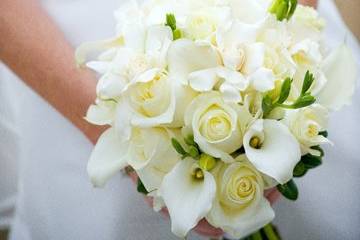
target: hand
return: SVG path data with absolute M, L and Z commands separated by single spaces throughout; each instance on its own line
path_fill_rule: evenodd
M 217 238 L 223 236 L 224 232 L 220 229 L 212 226 L 205 220 L 207 219 L 202 219 L 194 229 L 194 231 L 201 235 L 206 237 Z M 272 206 L 279 198 L 280 194 L 275 187 L 274 189 L 267 190 L 265 191 L 265 195 L 266 197 L 269 201 Z M 137 183 L 138 177 L 136 173 L 132 171 L 129 175 L 131 179 L 134 183 Z M 151 208 L 153 205 L 153 199 L 150 197 L 145 196 L 145 200 L 149 205 Z M 164 216 L 169 217 L 168 209 L 164 208 L 160 211 Z
M 304 5 L 310 6 L 316 8 L 317 6 L 318 0 L 299 0 L 299 4 L 300 3 Z

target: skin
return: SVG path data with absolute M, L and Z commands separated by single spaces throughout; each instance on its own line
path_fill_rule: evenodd
M 86 113 L 88 107 L 95 99 L 96 79 L 94 74 L 87 70 L 77 68 L 74 59 L 74 49 L 67 41 L 62 33 L 42 8 L 37 0 L 0 0 L 0 59 L 9 67 L 29 86 L 79 129 L 80 129 L 91 142 L 95 143 L 105 128 L 91 125 L 83 119 Z M 221 230 L 213 228 L 205 221 L 201 221 L 196 230 L 203 235 L 212 236 L 218 236 L 222 234 Z M 267 196 L 273 204 L 279 196 L 278 191 L 271 191 Z M 299 0 L 300 3 L 311 6 L 316 7 L 318 0 Z

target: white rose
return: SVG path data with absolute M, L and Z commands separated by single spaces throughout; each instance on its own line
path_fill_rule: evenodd
M 326 143 L 331 143 L 328 139 L 318 133 L 327 130 L 328 120 L 328 110 L 320 105 L 315 104 L 309 107 L 296 110 L 287 110 L 285 117 L 283 121 L 287 124 L 290 130 L 300 143 L 302 152 L 303 155 L 309 153 L 315 155 L 319 155 L 319 152 L 317 150 L 311 149 L 311 147 Z
M 230 18 L 230 9 L 226 7 L 208 7 L 192 12 L 187 18 L 184 29 L 186 37 L 195 40 L 206 40 L 216 45 L 215 33 L 218 27 L 228 22 Z
M 242 146 L 242 135 L 243 137 L 242 129 L 248 120 L 248 112 L 237 104 L 226 104 L 218 92 L 210 92 L 197 96 L 188 108 L 185 114 L 185 124 L 193 133 L 194 139 L 199 145 L 204 152 L 210 155 L 221 159 L 228 162 L 234 159 L 229 155 L 238 149 Z
M 246 159 L 245 155 L 242 155 L 237 158 L 237 162 L 230 164 L 223 164 L 223 166 L 215 172 L 215 177 L 217 185 L 217 194 L 212 208 L 207 217 L 208 222 L 216 227 L 219 227 L 232 236 L 237 239 L 242 238 L 252 233 L 273 220 L 274 216 L 274 212 L 269 203 L 264 196 L 264 180 L 260 174 Z

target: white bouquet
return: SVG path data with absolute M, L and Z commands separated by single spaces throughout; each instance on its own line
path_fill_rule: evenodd
M 110 126 L 100 138 L 94 149 L 88 165 L 88 173 L 93 184 L 98 187 L 103 186 L 110 177 L 129 165 L 139 177 L 138 189 L 154 199 L 154 210 L 167 208 L 172 222 L 172 232 L 180 237 L 184 237 L 204 218 L 213 226 L 236 238 L 246 237 L 270 223 L 274 218 L 275 214 L 264 192 L 275 187 L 287 198 L 295 201 L 299 194 L 292 177 L 300 177 L 321 164 L 324 153 L 319 145 L 331 143 L 327 137 L 328 112 L 349 103 L 353 94 L 356 75 L 356 65 L 350 51 L 343 45 L 331 51 L 326 47 L 322 34 L 325 23 L 314 9 L 298 5 L 296 0 L 150 0 L 140 4 L 132 0 L 114 13 L 117 23 L 116 36 L 112 39 L 95 42 L 85 43 L 77 49 L 76 58 L 80 65 L 86 63 L 86 54 L 90 51 L 102 52 L 96 60 L 87 62 L 86 66 L 99 74 L 96 103 L 89 108 L 86 120 L 93 124 Z

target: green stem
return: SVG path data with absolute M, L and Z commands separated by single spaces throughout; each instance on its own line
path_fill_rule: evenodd
M 263 240 L 262 236 L 259 230 L 258 232 L 254 233 L 251 237 L 252 240 Z
M 277 235 L 274 230 L 271 224 L 266 225 L 263 229 L 263 231 L 264 231 L 266 235 L 269 240 L 279 240 L 279 237 L 278 239 Z

